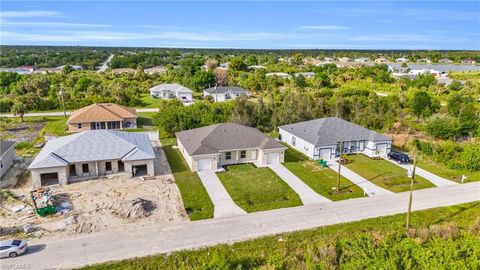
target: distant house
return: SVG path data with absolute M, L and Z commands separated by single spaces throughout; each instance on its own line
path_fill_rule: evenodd
M 426 58 L 421 58 L 417 60 L 417 62 L 424 63 L 431 63 L 432 61 L 430 59 Z
M 137 128 L 137 114 L 136 110 L 112 103 L 97 103 L 78 109 L 72 113 L 67 121 L 68 129 L 69 132 L 79 132 L 88 130 L 111 129 Z
M 160 84 L 149 89 L 152 97 L 157 98 L 166 99 L 170 99 L 175 98 L 181 100 L 184 105 L 189 105 L 193 103 L 193 91 L 190 89 L 179 84 Z
M 14 148 L 15 142 L 11 141 L 0 140 L 0 177 L 1 179 L 6 172 L 13 164 L 15 157 L 15 150 Z
M 250 95 L 248 91 L 240 87 L 236 86 L 214 86 L 203 90 L 203 94 L 205 97 L 208 96 L 212 96 L 214 101 L 217 102 L 221 102 L 223 101 L 236 99 L 238 97 L 242 96 L 246 96 Z
M 48 141 L 29 167 L 32 177 L 32 182 L 34 187 L 58 184 L 63 185 L 82 180 L 96 178 L 112 174 L 123 174 L 131 177 L 150 176 L 154 176 L 154 160 L 156 157 L 149 138 L 147 134 L 131 132 L 124 132 L 109 130 L 96 130 L 94 131 L 87 131 L 67 136 L 61 137 Z
M 376 58 L 374 61 L 374 62 L 379 63 L 384 63 L 388 62 L 388 59 L 384 57 L 378 57 L 380 58 Z
M 77 71 L 84 70 L 83 66 L 77 65 L 69 65 L 72 69 Z M 64 69 L 66 65 L 62 65 L 55 68 L 62 70 Z
M 0 68 L 0 72 L 10 72 L 20 74 L 30 74 L 33 72 L 29 72 L 27 69 L 15 68 Z
M 338 58 L 338 61 L 341 62 L 349 62 L 352 60 L 350 58 L 346 57 L 345 57 Z
M 301 75 L 306 78 L 313 78 L 315 77 L 315 73 L 313 72 L 302 72 L 298 73 L 295 73 L 295 76 L 297 76 Z
M 460 62 L 463 64 L 476 64 L 476 61 L 472 59 L 465 59 Z
M 438 62 L 439 63 L 453 63 L 453 61 L 447 58 L 441 58 L 443 59 L 439 59 Z
M 216 170 L 220 167 L 225 165 L 245 163 L 253 163 L 257 166 L 261 167 L 276 163 L 282 163 L 284 160 L 284 154 L 286 147 L 254 128 L 232 123 L 223 123 L 189 130 L 176 133 L 178 148 L 188 165 L 192 171 L 201 171 Z
M 58 67 L 55 67 L 51 68 L 39 68 L 34 71 L 34 73 L 40 74 L 55 73 L 61 73 L 63 69 L 62 69 Z
M 334 61 L 334 59 L 333 58 L 325 57 L 323 60 L 324 65 L 326 63 L 333 63 Z
M 30 66 L 22 65 L 24 66 L 19 66 L 15 68 L 24 70 L 29 73 L 34 73 L 32 72 L 36 69 L 35 68 L 34 66 Z
M 367 57 L 363 57 L 359 58 L 356 58 L 354 61 L 354 62 L 365 63 L 371 62 L 371 59 Z
M 271 76 L 275 76 L 286 79 L 291 77 L 291 75 L 287 73 L 279 72 L 273 72 L 271 73 L 267 73 L 266 75 L 267 77 Z
M 162 74 L 166 73 L 167 70 L 166 67 L 162 66 L 157 66 L 149 68 L 148 68 L 144 70 L 144 73 L 151 74 Z
M 248 66 L 248 69 L 258 70 L 261 69 L 266 69 L 266 67 L 261 65 L 250 65 L 252 66 Z
M 394 61 L 401 63 L 405 63 L 409 61 L 409 59 L 401 57 L 402 58 L 398 58 Z
M 391 151 L 391 147 L 392 139 L 389 137 L 370 130 L 350 122 L 334 117 L 329 117 L 282 126 L 279 127 L 279 139 L 314 160 L 323 159 L 328 160 L 340 156 L 340 144 L 343 143 L 342 149 L 344 154 L 362 153 L 370 157 L 385 156 Z
M 111 72 L 115 74 L 135 74 L 136 70 L 131 68 L 115 68 L 117 69 L 112 69 Z

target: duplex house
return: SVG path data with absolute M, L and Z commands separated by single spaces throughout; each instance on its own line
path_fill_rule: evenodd
M 236 86 L 215 86 L 213 87 L 203 90 L 203 92 L 204 97 L 208 96 L 212 96 L 214 101 L 217 102 L 221 102 L 223 101 L 236 99 L 238 97 L 242 96 L 246 96 L 250 95 L 248 91 L 240 87 Z
M 151 96 L 155 98 L 168 99 L 173 99 L 175 98 L 181 100 L 184 105 L 189 105 L 193 103 L 193 91 L 190 89 L 183 86 L 179 84 L 160 84 L 151 88 L 150 89 Z
M 245 163 L 253 163 L 260 167 L 275 163 L 282 163 L 284 160 L 284 153 L 286 147 L 256 129 L 238 124 L 232 123 L 223 123 L 189 130 L 176 133 L 178 147 L 191 170 L 195 171 L 216 170 L 220 167 L 225 165 Z
M 92 131 L 87 131 L 67 136 L 61 137 L 48 141 L 29 167 L 32 177 L 33 186 L 35 187 L 56 184 L 66 184 L 80 180 L 95 178 L 111 174 L 121 173 L 129 177 L 150 176 L 154 176 L 154 164 L 155 154 L 148 135 L 141 133 L 125 132 L 110 130 L 96 130 Z
M 111 129 L 137 128 L 137 113 L 135 109 L 129 108 L 119 105 L 111 103 L 97 103 L 78 109 L 72 113 L 67 121 L 68 129 L 69 132 L 79 132 L 88 130 Z
M 14 148 L 15 142 L 11 141 L 8 141 L 0 140 L 0 180 L 6 172 L 13 164 L 15 157 L 15 150 Z
M 279 128 L 279 139 L 314 160 L 323 159 L 328 160 L 339 156 L 341 147 L 346 154 L 361 153 L 371 157 L 382 156 L 386 156 L 391 150 L 392 139 L 389 137 L 336 117 L 330 117 L 281 126 Z M 343 143 L 343 147 L 339 146 Z

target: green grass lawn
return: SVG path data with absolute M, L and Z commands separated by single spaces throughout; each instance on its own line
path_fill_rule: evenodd
M 45 117 L 25 117 L 25 122 L 30 122 L 34 123 L 39 122 L 44 122 L 45 124 L 44 128 L 45 134 L 45 135 L 60 136 L 64 136 L 69 134 L 66 132 L 67 126 L 66 122 L 68 118 L 66 118 L 62 116 L 47 116 Z
M 196 220 L 213 218 L 214 207 L 207 192 L 204 187 L 197 173 L 191 172 L 179 150 L 171 147 L 176 144 L 175 138 L 161 138 L 161 142 L 170 166 L 172 170 L 176 183 L 180 191 L 185 208 L 189 216 L 190 220 Z
M 248 212 L 262 211 L 267 210 L 302 205 L 301 201 L 298 195 L 281 179 L 269 168 L 257 168 L 250 164 L 235 165 L 228 166 L 227 171 L 218 173 L 217 174 L 222 183 L 232 198 L 235 203 Z
M 194 250 L 187 250 L 84 267 L 83 270 L 185 269 L 349 269 L 478 269 L 480 258 L 479 248 L 480 234 L 480 220 L 478 216 L 480 209 L 480 202 L 471 203 L 413 212 L 411 216 L 411 223 L 413 227 L 408 235 L 405 232 L 405 214 L 402 214 L 322 227 L 314 229 L 259 238 L 232 244 L 225 244 Z M 455 236 L 456 228 L 460 232 Z M 464 238 L 468 233 L 469 237 Z
M 315 191 L 321 195 L 335 201 L 340 200 L 361 197 L 365 196 L 363 190 L 351 182 L 347 179 L 343 177 L 340 178 L 340 193 L 331 188 L 336 187 L 337 175 L 332 169 L 321 167 L 317 162 L 310 160 L 301 153 L 291 148 L 287 148 L 285 155 L 285 161 L 283 165 Z
M 462 175 L 464 175 L 468 178 L 465 181 L 465 183 L 469 182 L 480 181 L 480 171 L 476 171 L 470 172 L 472 171 L 457 169 L 451 169 L 446 166 L 424 157 L 420 157 L 417 163 L 418 167 L 419 167 L 432 173 L 450 180 L 452 180 L 460 183 Z
M 140 107 L 142 108 L 158 108 L 159 104 L 162 99 L 153 98 L 149 93 L 144 93 L 146 94 L 141 94 L 141 98 L 140 99 L 143 104 L 144 105 Z
M 404 169 L 386 160 L 374 160 L 362 154 L 356 155 L 349 155 L 348 159 L 352 160 L 352 163 L 346 165 L 346 167 L 352 170 L 361 176 L 379 186 L 395 192 L 401 192 L 410 190 L 410 178 L 407 177 L 407 171 Z M 432 183 L 425 179 L 417 175 L 415 178 L 414 189 L 418 189 L 434 187 Z

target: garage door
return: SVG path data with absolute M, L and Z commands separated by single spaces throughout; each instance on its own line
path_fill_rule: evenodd
M 58 173 L 45 173 L 40 175 L 41 183 L 42 186 L 52 185 L 57 184 L 59 184 Z
M 386 151 L 387 153 L 387 145 L 385 144 L 381 144 L 377 145 L 377 150 L 379 155 L 383 156 L 387 154 Z
M 329 160 L 331 157 L 331 149 L 320 149 L 320 159 Z
M 274 164 L 279 163 L 279 153 L 268 153 L 267 156 L 267 164 Z
M 198 171 L 212 170 L 211 169 L 211 158 L 207 158 L 203 159 L 198 159 L 197 163 L 198 167 Z
M 133 177 L 137 177 L 146 176 L 148 174 L 148 170 L 147 165 L 134 165 L 136 166 L 132 166 L 132 173 Z

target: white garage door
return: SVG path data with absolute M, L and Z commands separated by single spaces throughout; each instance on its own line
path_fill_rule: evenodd
M 206 158 L 204 159 L 198 159 L 197 163 L 198 167 L 198 171 L 212 170 L 211 169 L 211 160 L 210 158 Z
M 329 160 L 331 157 L 331 149 L 320 149 L 320 159 Z
M 387 153 L 387 145 L 385 144 L 380 144 L 376 146 L 377 150 L 379 155 L 383 156 L 387 154 L 386 151 Z
M 267 164 L 274 164 L 279 163 L 279 153 L 268 153 L 267 156 Z

